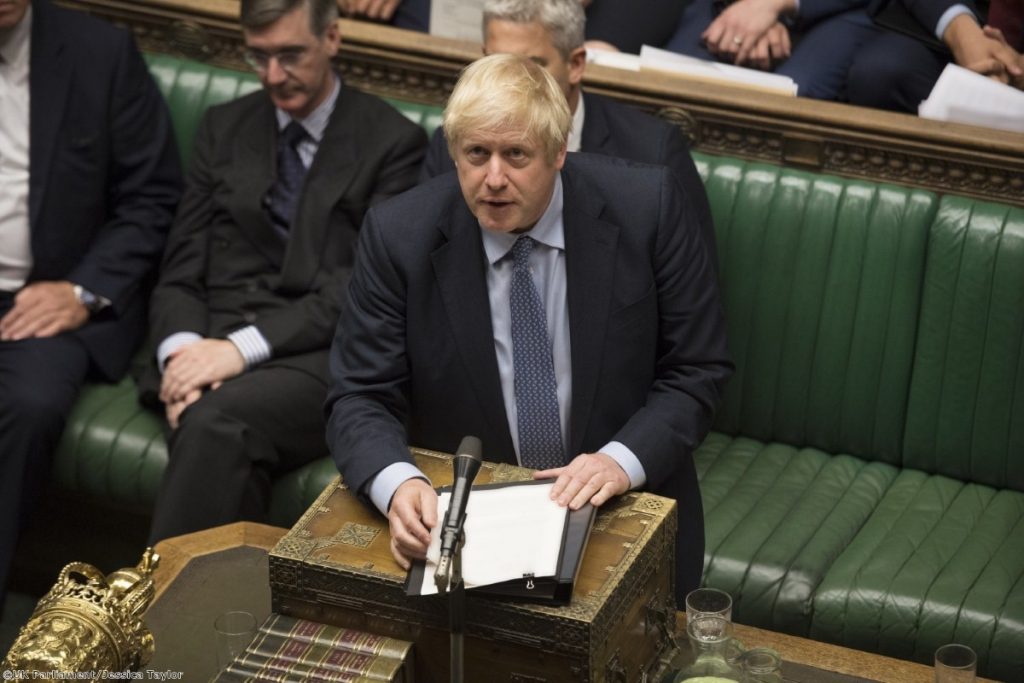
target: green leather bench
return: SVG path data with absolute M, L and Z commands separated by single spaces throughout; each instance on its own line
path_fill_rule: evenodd
M 716 222 L 724 298 L 737 370 L 712 433 L 696 454 L 707 518 L 706 583 L 731 591 L 735 618 L 742 622 L 925 662 L 942 642 L 963 641 L 978 650 L 982 675 L 1020 681 L 1024 662 L 1024 210 L 886 185 L 861 182 L 697 154 Z M 74 412 L 57 456 L 55 475 L 59 487 L 144 511 L 151 505 L 167 457 L 158 420 L 138 406 L 130 379 L 115 385 L 87 386 Z M 259 86 L 251 76 L 163 56 L 150 56 L 151 68 L 168 99 L 186 163 L 195 126 L 205 107 Z M 326 458 L 276 481 L 270 522 L 288 527 L 336 472 Z M 437 108 L 394 102 L 406 115 L 432 132 L 440 120 Z

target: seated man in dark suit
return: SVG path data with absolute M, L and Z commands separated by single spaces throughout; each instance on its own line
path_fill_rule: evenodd
M 853 62 L 848 76 L 850 101 L 855 104 L 891 110 L 916 113 L 920 102 L 927 98 L 946 65 L 951 62 L 1019 88 L 1024 88 L 1024 35 L 1021 31 L 1021 0 L 992 0 L 982 0 L 875 0 L 871 11 L 878 23 L 875 36 L 861 48 Z
M 681 596 L 699 583 L 703 561 L 703 517 L 692 453 L 706 435 L 730 370 L 716 279 L 690 201 L 669 169 L 597 155 L 565 153 L 572 118 L 559 85 L 542 67 L 522 57 L 504 54 L 487 56 L 466 68 L 445 109 L 444 128 L 458 172 L 442 175 L 368 212 L 360 238 L 359 255 L 331 352 L 328 443 L 347 485 L 389 516 L 395 560 L 403 566 L 424 554 L 436 516 L 436 494 L 411 461 L 408 444 L 452 451 L 465 433 L 481 437 L 485 458 L 539 469 L 538 477 L 557 478 L 553 498 L 575 509 L 639 487 L 679 500 L 677 588 Z
M 123 375 L 145 331 L 145 310 L 150 286 L 180 194 L 180 166 L 166 105 L 129 33 L 98 20 L 51 5 L 48 0 L 17 0 L 0 4 L 0 607 L 23 513 L 35 505 L 53 454 L 81 385 L 89 377 L 113 381 Z
M 578 0 L 488 0 L 484 8 L 484 54 L 511 53 L 530 58 L 548 70 L 562 89 L 573 115 L 572 129 L 567 150 L 595 153 L 667 166 L 675 172 L 697 213 L 700 230 L 710 254 L 713 268 L 717 268 L 713 221 L 704 187 L 679 128 L 603 97 L 583 92 L 581 86 L 585 67 L 584 30 L 586 18 Z M 453 166 L 443 134 L 440 128 L 433 136 L 421 176 L 425 179 L 452 170 Z
M 355 251 L 357 230 L 369 205 L 414 185 L 427 141 L 422 130 L 384 102 L 344 85 L 330 64 L 340 45 L 334 0 L 242 0 L 241 19 L 248 58 L 265 89 L 208 111 L 197 135 L 195 157 L 152 302 L 151 329 L 158 346 L 156 363 L 144 389 L 160 396 L 170 427 L 170 462 L 161 486 L 151 530 L 152 541 L 242 519 L 260 520 L 266 515 L 272 476 L 326 455 L 322 406 L 326 394 L 327 354 Z

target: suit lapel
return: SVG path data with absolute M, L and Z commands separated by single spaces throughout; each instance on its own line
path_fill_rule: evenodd
M 356 126 L 351 106 L 346 101 L 343 85 L 319 146 L 319 150 L 306 176 L 286 252 L 282 272 L 283 286 L 301 289 L 309 286 L 317 271 L 330 225 L 330 214 L 359 171 L 358 159 L 359 155 L 354 136 Z
M 502 396 L 501 384 L 496 360 L 480 228 L 475 218 L 460 197 L 455 201 L 452 213 L 444 217 L 438 227 L 448 239 L 430 255 L 435 276 L 458 353 L 463 362 L 477 403 L 481 408 L 491 433 L 498 435 L 503 444 L 486 449 L 491 453 L 513 453 L 510 462 L 514 463 L 514 450 Z
M 276 268 L 280 268 L 284 251 L 281 238 L 275 232 L 262 202 L 275 178 L 276 121 L 273 106 L 269 97 L 265 97 L 255 115 L 245 117 L 240 123 L 235 143 L 238 147 L 233 162 L 225 171 L 226 185 L 233 191 L 225 200 L 226 207 L 243 234 Z
M 566 272 L 572 371 L 572 391 L 569 441 L 567 454 L 570 458 L 581 452 L 600 373 L 611 295 L 614 286 L 615 254 L 619 228 L 598 218 L 603 206 L 602 200 L 577 184 L 579 178 L 563 171 L 564 202 L 563 217 L 566 251 Z
M 34 3 L 31 36 L 30 75 L 30 223 L 34 228 L 46 192 L 50 174 L 50 169 L 72 75 L 71 59 L 63 48 L 63 38 L 56 23 L 51 20 L 50 7 L 45 3 Z

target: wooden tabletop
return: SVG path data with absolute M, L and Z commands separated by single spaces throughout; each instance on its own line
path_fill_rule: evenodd
M 734 635 L 747 647 L 769 647 L 780 653 L 785 660 L 837 673 L 857 676 L 882 683 L 934 683 L 934 669 L 929 666 L 739 624 L 735 624 Z M 247 522 L 241 522 L 163 541 L 155 548 L 162 558 L 154 576 L 156 591 L 155 604 L 190 562 L 214 553 L 244 547 L 268 550 L 286 533 L 285 529 Z M 677 613 L 677 627 L 681 633 L 685 628 L 685 614 Z M 987 679 L 978 678 L 977 683 L 996 683 Z

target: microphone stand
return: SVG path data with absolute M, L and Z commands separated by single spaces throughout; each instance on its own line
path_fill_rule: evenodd
M 480 467 L 481 455 L 481 442 L 474 437 L 464 437 L 453 463 L 454 481 L 452 493 L 441 531 L 441 555 L 434 575 L 435 585 L 439 594 L 449 592 L 450 658 L 450 682 L 464 683 L 464 638 L 466 621 L 465 612 L 465 587 L 462 575 L 462 550 L 465 543 L 465 511 L 472 483 Z

